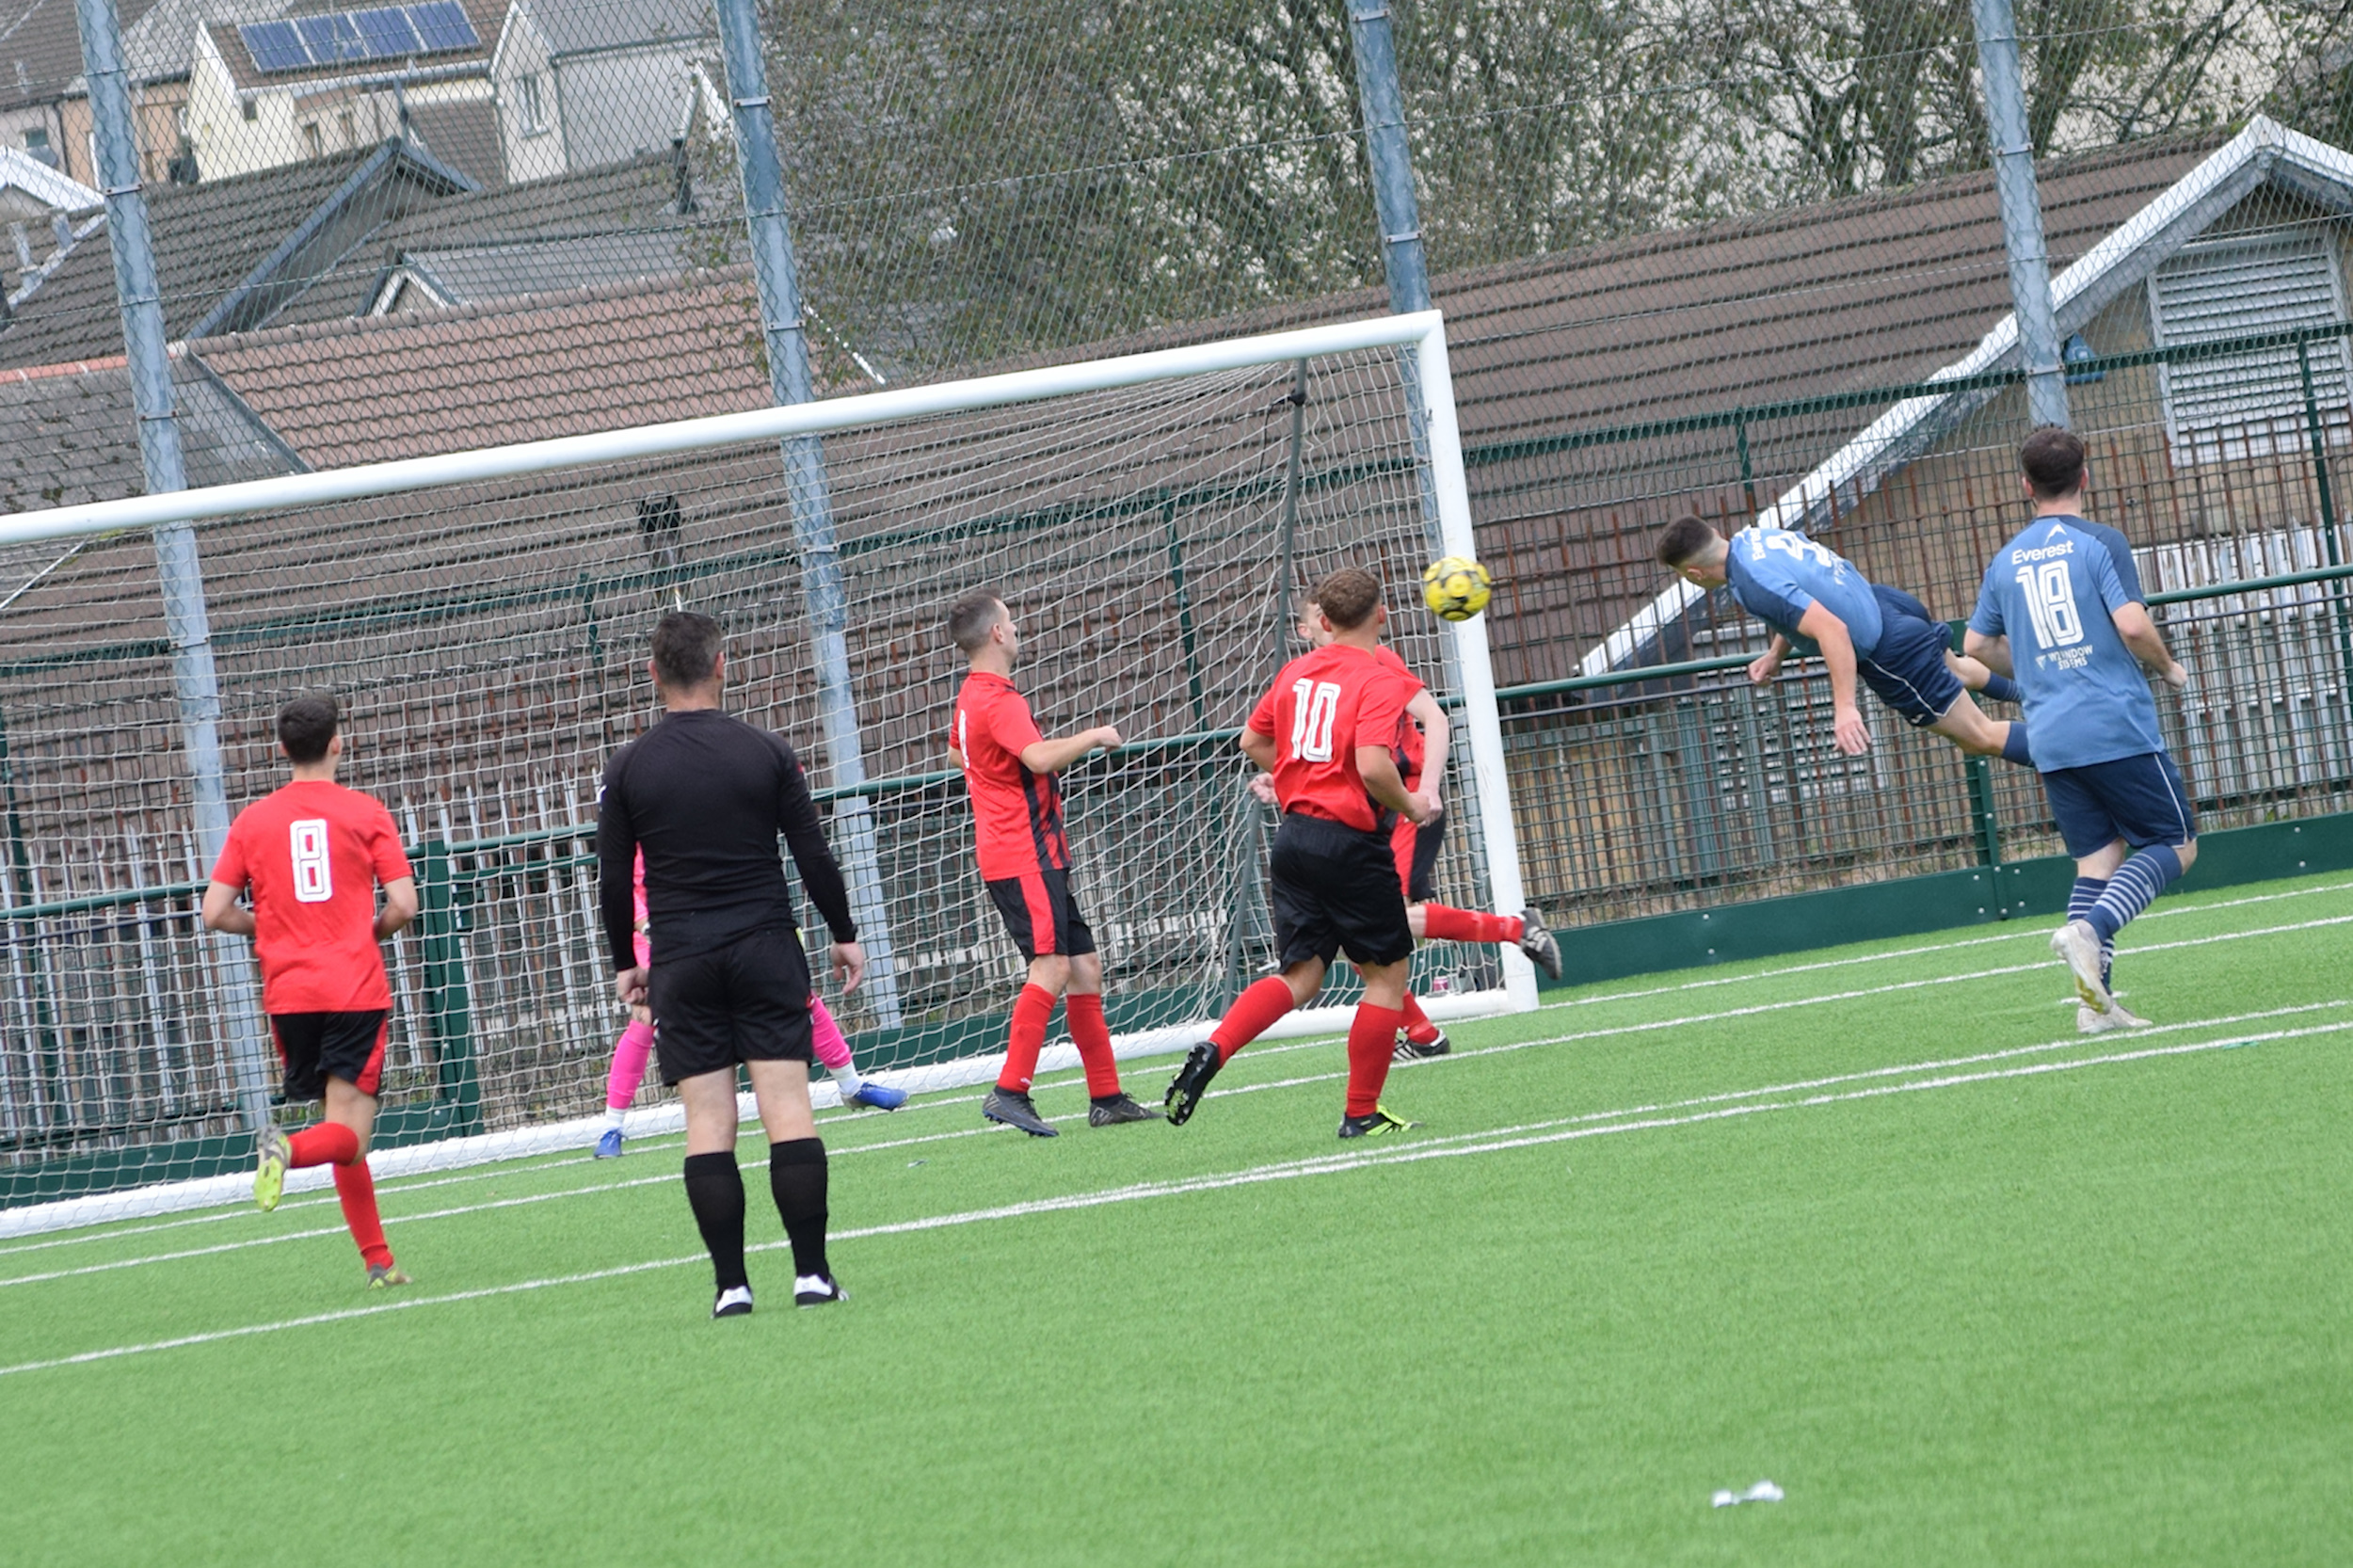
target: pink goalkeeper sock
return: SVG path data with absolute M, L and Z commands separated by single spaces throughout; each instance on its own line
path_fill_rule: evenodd
M 814 1050 L 818 1061 L 828 1068 L 837 1071 L 849 1068 L 852 1063 L 852 1053 L 846 1038 L 822 999 L 812 996 L 810 1000 Z
M 632 1020 L 616 1042 L 608 1079 L 607 1102 L 609 1111 L 624 1111 L 631 1105 L 645 1077 L 655 1036 L 654 1028 L 648 1023 Z

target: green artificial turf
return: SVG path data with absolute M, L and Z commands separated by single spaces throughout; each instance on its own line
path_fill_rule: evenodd
M 641 1142 L 618 1163 L 567 1157 L 381 1184 L 389 1235 L 416 1286 L 368 1296 L 330 1193 L 291 1199 L 276 1215 L 208 1212 L 0 1243 L 0 1363 L 11 1367 L 244 1328 L 267 1331 L 0 1374 L 0 1556 L 12 1562 L 1170 1564 L 2325 1562 L 2353 1540 L 2352 1213 L 2353 888 L 2340 877 L 2166 901 L 2126 935 L 2119 983 L 2156 1030 L 2081 1039 L 2041 930 L 1989 927 L 1550 995 L 1539 1013 L 1454 1027 L 1455 1056 L 1395 1072 L 1385 1101 L 1424 1127 L 1400 1139 L 1339 1145 L 1340 1044 L 1269 1043 L 1238 1059 L 1188 1127 L 1085 1128 L 1082 1086 L 1066 1075 L 1037 1096 L 1067 1134 L 1048 1143 L 979 1128 L 973 1091 L 826 1122 L 844 1307 L 794 1312 L 782 1252 L 754 1255 L 758 1314 L 716 1325 L 670 1139 Z M 756 1241 L 776 1239 L 755 1132 L 743 1144 Z M 1770 1478 L 1786 1499 L 1717 1510 L 1710 1494 Z M 1156 1099 L 1174 1061 L 1131 1064 L 1129 1086 Z

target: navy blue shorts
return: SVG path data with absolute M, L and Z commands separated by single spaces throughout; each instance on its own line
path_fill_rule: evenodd
M 2194 813 L 2179 772 L 2168 753 L 2160 751 L 2074 768 L 2042 772 L 2042 782 L 2068 853 L 2077 859 L 2088 857 L 2121 838 L 2134 849 L 2187 843 L 2196 834 Z
M 1889 707 L 1915 728 L 1929 728 L 1940 721 L 1965 690 L 1945 659 L 1951 641 L 1946 625 L 1931 618 L 1921 601 L 1898 589 L 1874 584 L 1873 590 L 1882 615 L 1882 635 L 1870 656 L 1857 655 L 1858 675 Z

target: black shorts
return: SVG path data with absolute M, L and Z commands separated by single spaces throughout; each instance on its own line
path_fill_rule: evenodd
M 814 1061 L 809 971 L 801 940 L 793 929 L 771 927 L 754 931 L 723 947 L 680 959 L 665 960 L 657 942 L 650 972 L 648 999 L 657 1026 L 657 1049 L 664 1084 L 674 1086 L 685 1079 L 731 1068 L 740 1063 L 767 1060 Z
M 1417 826 L 1400 816 L 1391 835 L 1391 847 L 1401 884 L 1409 904 L 1430 903 L 1434 900 L 1433 868 L 1443 843 L 1447 815 L 1443 812 Z
M 284 1096 L 291 1101 L 322 1100 L 328 1078 L 341 1079 L 371 1096 L 378 1093 L 390 1014 L 386 1010 L 273 1014 L 267 1018 L 284 1067 Z
M 1900 590 L 1875 584 L 1873 590 L 1882 615 L 1882 635 L 1870 655 L 1857 657 L 1857 675 L 1892 709 L 1914 728 L 1929 728 L 1940 721 L 1965 691 L 1945 660 L 1951 638 L 1945 624 L 1933 620 L 1921 601 Z
M 1047 868 L 1016 877 L 989 881 L 984 885 L 1024 958 L 1032 960 L 1047 954 L 1083 955 L 1096 952 L 1093 934 L 1072 901 L 1066 870 Z
M 1386 965 L 1411 956 L 1415 946 L 1397 865 L 1386 835 L 1362 831 L 1324 819 L 1295 812 L 1284 814 L 1271 852 L 1271 900 L 1281 962 L 1286 968 L 1314 956 L 1329 964 L 1342 950 L 1358 965 Z

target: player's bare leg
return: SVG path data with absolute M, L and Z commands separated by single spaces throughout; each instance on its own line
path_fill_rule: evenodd
M 1026 983 L 1012 1010 L 1005 1060 L 994 1086 L 983 1101 L 984 1119 L 1015 1128 L 1033 1137 L 1058 1137 L 1058 1130 L 1037 1112 L 1030 1094 L 1047 1031 L 1056 1003 L 1071 986 L 1075 959 L 1060 953 L 1041 953 L 1030 961 Z M 1100 967 L 1096 962 L 1093 969 L 1099 1014 Z
M 1971 755 L 2001 758 L 2029 765 L 2025 749 L 2025 724 L 2021 721 L 2001 721 L 1989 718 L 1965 693 L 1958 697 L 1934 725 L 1927 727 L 1930 732 L 1945 737 L 1963 752 Z
M 363 1260 L 372 1288 L 408 1284 L 409 1278 L 397 1268 L 383 1234 L 366 1154 L 379 1101 L 342 1078 L 330 1077 L 326 1081 L 324 1119 L 290 1136 L 272 1127 L 264 1130 L 256 1185 L 257 1198 L 264 1209 L 275 1208 L 287 1170 L 323 1164 L 332 1165 L 339 1203 Z
M 1142 1105 L 1122 1089 L 1103 1004 L 1103 970 L 1098 953 L 1073 954 L 1068 960 L 1069 983 L 1063 998 L 1066 1027 L 1080 1057 L 1090 1099 L 1088 1121 L 1093 1128 L 1160 1119 L 1161 1112 Z
M 1274 975 L 1262 978 L 1245 989 L 1230 1007 L 1208 1039 L 1193 1047 L 1166 1094 L 1163 1109 L 1171 1125 L 1181 1125 L 1191 1117 L 1209 1081 L 1233 1055 L 1290 1011 L 1305 1005 L 1321 990 L 1328 969 L 1322 958 L 1310 956 Z
M 1425 903 L 1408 904 L 1408 925 L 1417 940 L 1445 940 L 1473 944 L 1515 945 L 1552 979 L 1559 979 L 1563 969 L 1558 938 L 1550 933 L 1538 911 L 1531 908 L 1513 918 Z
M 769 1150 L 771 1190 L 794 1254 L 796 1304 L 810 1306 L 844 1299 L 824 1256 L 827 1167 L 810 1107 L 808 1064 L 793 1060 L 760 1060 L 746 1064 Z M 683 1080 L 678 1087 L 687 1121 L 685 1176 L 689 1200 L 714 1266 L 714 1318 L 746 1315 L 753 1306 L 744 1262 L 745 1196 L 734 1151 L 739 1130 L 734 1071 L 726 1068 Z
M 1378 1102 L 1390 1067 L 1394 1042 L 1410 977 L 1411 956 L 1392 963 L 1358 966 L 1365 982 L 1365 994 L 1356 1010 L 1348 1039 L 1349 1074 L 1344 1113 L 1338 1135 L 1344 1139 L 1380 1135 L 1415 1126 L 1388 1113 Z

